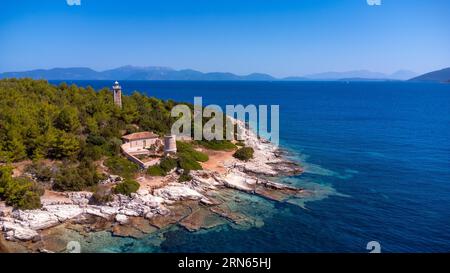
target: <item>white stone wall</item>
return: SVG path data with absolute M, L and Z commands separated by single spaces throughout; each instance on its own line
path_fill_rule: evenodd
M 122 145 L 123 149 L 127 150 L 125 151 L 134 152 L 144 150 L 151 147 L 151 145 L 155 144 L 158 140 L 157 138 L 150 138 L 152 139 L 148 139 L 134 140 L 130 141 Z

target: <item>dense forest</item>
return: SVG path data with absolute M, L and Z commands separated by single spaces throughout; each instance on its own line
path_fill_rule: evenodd
M 117 107 L 113 102 L 112 92 L 106 88 L 96 91 L 89 87 L 85 88 L 61 83 L 58 87 L 42 80 L 22 79 L 0 79 L 0 198 L 10 205 L 23 209 L 40 208 L 40 197 L 46 189 L 65 191 L 92 190 L 97 201 L 106 201 L 110 199 L 109 192 L 98 193 L 97 183 L 104 178 L 97 168 L 100 159 L 111 173 L 119 175 L 126 180 L 112 189 L 116 193 L 129 194 L 139 188 L 139 184 L 133 179 L 139 168 L 135 164 L 120 156 L 121 135 L 140 131 L 152 131 L 161 135 L 169 132 L 172 125 L 176 118 L 171 118 L 171 110 L 176 103 L 170 100 L 166 101 L 146 96 L 138 92 L 122 97 L 123 108 Z M 190 180 L 189 171 L 203 168 L 198 163 L 208 161 L 208 156 L 195 150 L 193 146 L 200 145 L 208 149 L 221 150 L 232 150 L 237 147 L 229 141 L 206 140 L 187 143 L 177 142 L 178 152 L 176 158 L 164 158 L 159 165 L 147 169 L 147 175 L 158 176 L 165 175 L 174 168 L 182 170 L 180 181 Z M 25 161 L 30 160 L 24 171 L 32 176 L 12 177 L 12 163 Z M 188 104 L 192 111 L 194 105 Z M 205 122 L 210 118 L 203 118 Z
M 129 96 L 123 96 L 123 109 L 117 107 L 113 102 L 112 93 L 107 88 L 97 91 L 89 87 L 83 88 L 63 83 L 58 86 L 54 86 L 43 80 L 19 79 L 0 79 L 0 165 L 0 197 L 9 205 L 25 209 L 36 208 L 40 206 L 39 196 L 43 194 L 46 183 L 51 181 L 51 189 L 61 191 L 80 190 L 95 186 L 102 177 L 97 171 L 94 162 L 105 157 L 110 158 L 108 162 L 116 161 L 129 168 L 138 169 L 132 163 L 119 157 L 122 135 L 140 130 L 147 130 L 162 134 L 169 132 L 174 119 L 170 117 L 170 110 L 176 103 L 148 97 L 136 92 Z M 26 167 L 26 172 L 34 174 L 34 179 L 23 177 L 12 177 L 12 168 L 9 163 L 19 162 L 27 159 L 33 162 Z M 127 192 L 130 186 L 136 187 L 132 181 L 128 180 L 117 189 Z M 44 159 L 53 161 L 52 166 L 42 163 Z
M 165 133 L 169 131 L 173 120 L 170 116 L 170 110 L 176 103 L 148 97 L 136 92 L 129 96 L 123 96 L 123 109 L 114 106 L 112 94 L 107 88 L 97 91 L 89 87 L 84 88 L 73 85 L 69 86 L 65 83 L 55 86 L 41 80 L 21 79 L 0 80 L 0 162 L 14 162 L 26 159 L 48 158 L 53 159 L 89 159 L 96 160 L 102 155 L 118 154 L 123 133 L 130 133 L 136 130 L 136 125 L 142 130 L 149 130 L 158 133 Z

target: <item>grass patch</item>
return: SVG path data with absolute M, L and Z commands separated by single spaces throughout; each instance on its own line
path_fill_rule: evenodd
M 194 149 L 194 146 L 190 143 L 177 141 L 177 152 L 179 156 L 187 156 L 195 160 L 195 161 L 204 162 L 208 161 L 209 159 L 208 155 L 202 152 L 200 152 Z
M 180 155 L 178 160 L 178 164 L 180 168 L 186 171 L 197 170 L 201 170 L 203 169 L 201 165 L 191 156 L 188 154 L 184 154 Z
M 204 140 L 200 141 L 196 141 L 196 143 L 206 148 L 211 150 L 222 151 L 229 151 L 233 150 L 237 148 L 236 145 L 231 142 L 227 140 L 215 140 L 207 141 Z

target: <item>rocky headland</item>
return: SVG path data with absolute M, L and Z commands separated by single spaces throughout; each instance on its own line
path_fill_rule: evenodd
M 112 201 L 102 205 L 95 205 L 91 203 L 92 192 L 70 192 L 58 193 L 58 197 L 45 195 L 41 198 L 42 208 L 37 210 L 25 210 L 13 209 L 0 203 L 0 230 L 4 236 L 0 241 L 0 251 L 7 251 L 8 247 L 21 251 L 42 252 L 56 252 L 67 251 L 65 247 L 66 242 L 55 243 L 53 237 L 56 231 L 67 230 L 75 230 L 81 234 L 103 229 L 116 236 L 133 237 L 137 238 L 175 224 L 192 231 L 210 228 L 228 222 L 243 224 L 248 220 L 245 215 L 231 210 L 227 204 L 226 191 L 237 191 L 252 195 L 257 195 L 271 200 L 282 201 L 292 198 L 301 198 L 309 193 L 305 190 L 282 183 L 273 181 L 272 177 L 301 174 L 302 170 L 300 166 L 284 157 L 278 147 L 263 139 L 258 138 L 251 130 L 245 130 L 245 145 L 254 149 L 254 158 L 248 161 L 241 161 L 232 157 L 224 157 L 222 161 L 216 163 L 221 169 L 207 167 L 202 170 L 191 172 L 192 180 L 180 183 L 177 178 L 178 174 L 174 172 L 162 178 L 161 186 L 154 188 L 143 187 L 138 191 L 130 196 L 115 194 Z M 102 184 L 115 183 L 121 179 L 111 175 Z

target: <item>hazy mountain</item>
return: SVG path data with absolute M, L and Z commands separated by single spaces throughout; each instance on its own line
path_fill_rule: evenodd
M 404 80 L 408 80 L 414 77 L 418 76 L 418 74 L 412 71 L 406 70 L 400 70 L 396 72 L 392 74 L 391 74 L 389 78 L 391 79 Z
M 51 79 L 79 80 L 96 79 L 100 79 L 102 74 L 89 68 L 85 68 L 79 67 L 81 68 L 55 68 L 47 70 L 42 69 L 20 72 L 6 72 L 0 74 L 0 78 L 23 78 L 44 79 L 53 80 Z
M 308 75 L 300 77 L 295 76 L 283 78 L 276 78 L 268 74 L 254 73 L 247 75 L 237 75 L 232 73 L 222 72 L 215 72 L 205 73 L 190 69 L 177 70 L 167 67 L 150 66 L 146 67 L 127 66 L 123 66 L 118 68 L 102 71 L 96 71 L 89 68 L 57 68 L 45 70 L 43 69 L 19 72 L 10 72 L 0 73 L 0 78 L 22 78 L 27 77 L 35 79 L 60 80 L 190 80 L 207 81 L 207 80 L 228 81 L 232 80 L 239 81 L 243 80 L 252 81 L 265 81 L 284 80 L 288 81 L 327 80 L 365 81 L 376 80 L 404 80 L 412 78 L 415 74 L 411 71 L 401 70 L 391 75 L 365 70 L 359 70 L 344 72 L 328 72 Z
M 450 67 L 448 68 L 430 72 L 411 79 L 410 81 L 414 81 L 433 82 L 450 82 Z
M 354 78 L 363 79 L 380 79 L 387 78 L 386 74 L 376 72 L 372 72 L 367 70 L 354 70 L 356 71 L 338 72 L 328 72 L 306 75 L 305 77 L 310 79 L 317 80 L 331 80 L 350 79 Z
M 125 66 L 117 68 L 100 72 L 103 78 L 110 80 L 111 79 L 136 79 L 136 80 L 140 79 L 156 77 L 162 77 L 173 71 L 173 69 L 166 67 L 160 67 L 154 66 L 146 67 Z
M 414 72 L 406 70 L 400 70 L 392 74 L 386 74 L 378 72 L 374 72 L 366 70 L 353 70 L 355 71 L 339 72 L 329 72 L 314 74 L 306 75 L 305 78 L 316 80 L 338 80 L 357 81 L 366 80 L 364 81 L 371 80 L 407 80 L 417 75 Z
M 10 72 L 0 73 L 0 78 L 22 78 L 27 77 L 35 79 L 60 80 L 256 80 L 262 80 L 266 81 L 277 80 L 268 74 L 255 73 L 243 76 L 230 73 L 218 72 L 205 73 L 190 69 L 176 70 L 166 67 L 146 67 L 125 66 L 100 72 L 87 68 L 58 68 L 46 70 L 43 69 L 19 72 Z
M 291 77 L 286 77 L 281 80 L 290 81 L 308 81 L 312 80 L 305 77 L 293 76 L 289 76 Z

